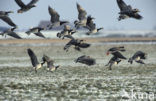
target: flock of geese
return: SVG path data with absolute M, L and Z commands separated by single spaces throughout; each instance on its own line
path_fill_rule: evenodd
M 37 73 L 37 70 L 43 66 L 45 62 L 46 64 L 47 62 L 47 70 L 49 71 L 53 71 L 58 70 L 56 69 L 60 67 L 60 65 L 55 66 L 54 64 L 54 60 L 50 59 L 50 57 L 48 57 L 48 56 L 44 54 L 42 58 L 42 62 L 40 63 L 37 58 L 37 57 L 33 51 L 33 49 L 32 51 L 29 47 L 29 49 L 27 49 L 28 54 L 30 57 L 31 62 L 33 66 L 33 67 Z M 112 65 L 115 64 L 119 64 L 122 60 L 126 60 L 127 58 L 124 56 L 123 56 L 121 52 L 125 52 L 126 51 L 124 47 L 125 46 L 121 46 L 119 47 L 115 47 L 111 48 L 107 51 L 107 55 L 112 54 L 113 56 L 105 66 L 109 66 L 109 70 L 112 70 Z M 131 64 L 133 63 L 134 60 L 136 63 L 145 64 L 143 60 L 145 60 L 147 57 L 147 53 L 141 51 L 137 51 L 133 56 L 129 58 L 128 62 Z M 76 64 L 78 62 L 84 64 L 85 64 L 89 66 L 95 65 L 96 64 L 96 60 L 93 58 L 89 56 L 83 55 L 74 60 Z
M 60 16 L 53 8 L 49 6 L 48 8 L 49 14 L 51 17 L 50 22 L 52 23 L 44 28 L 38 27 L 34 27 L 25 32 L 28 36 L 29 35 L 32 33 L 39 37 L 46 38 L 41 32 L 43 30 L 51 29 L 64 25 L 64 29 L 60 32 L 56 34 L 58 38 L 65 39 L 63 38 L 67 38 L 71 40 L 64 46 L 64 50 L 67 51 L 68 51 L 71 46 L 75 46 L 74 47 L 77 51 L 81 51 L 82 48 L 86 48 L 90 47 L 90 44 L 84 42 L 84 40 L 79 39 L 75 39 L 72 35 L 77 32 L 77 29 L 82 28 L 84 28 L 88 30 L 88 31 L 86 34 L 86 35 L 95 34 L 104 28 L 100 27 L 102 28 L 97 28 L 95 22 L 94 24 L 94 20 L 95 18 L 90 15 L 87 15 L 87 13 L 77 2 L 78 18 L 78 19 L 74 21 L 75 28 L 73 29 L 72 30 L 68 24 L 70 22 L 60 20 Z M 139 11 L 138 9 L 134 9 L 129 5 L 128 5 L 122 0 L 116 0 L 120 10 L 118 19 L 119 21 L 122 20 L 129 18 L 142 19 L 143 17 L 138 13 Z M 47 67 L 49 71 L 54 71 L 59 67 L 61 66 L 56 66 L 54 65 L 54 61 L 49 57 L 45 55 L 42 58 L 42 63 L 39 62 L 35 54 L 32 49 L 27 49 L 28 54 L 30 57 L 32 64 L 35 69 L 36 73 L 37 71 L 37 69 L 41 68 L 44 63 L 47 63 Z M 13 22 L 9 16 L 10 13 L 13 13 L 13 11 L 0 11 L 0 19 L 7 23 L 9 25 L 13 27 L 11 28 L 6 30 L 1 33 L 0 34 L 1 35 L 6 37 L 6 35 L 19 39 L 22 39 L 14 30 L 19 27 Z M 110 65 L 109 66 L 110 71 L 113 68 L 111 68 L 113 64 L 117 64 L 122 61 L 120 60 L 123 59 L 127 59 L 119 52 L 124 52 L 125 50 L 123 46 L 121 47 L 115 47 L 111 48 L 107 51 L 107 55 L 112 54 L 113 56 L 110 60 L 106 66 Z M 39 0 L 31 0 L 31 2 L 27 4 L 25 4 L 20 0 L 15 0 L 15 1 L 20 8 L 21 9 L 17 10 L 17 13 L 23 13 L 28 11 L 34 7 L 36 7 L 35 3 L 36 4 Z M 132 64 L 134 59 L 137 63 L 139 63 L 144 64 L 143 59 L 146 59 L 147 54 L 143 52 L 139 51 L 135 53 L 128 61 L 129 62 Z M 90 66 L 96 64 L 96 63 L 95 59 L 94 59 L 89 56 L 84 55 L 79 57 L 75 60 L 76 63 L 79 62 Z

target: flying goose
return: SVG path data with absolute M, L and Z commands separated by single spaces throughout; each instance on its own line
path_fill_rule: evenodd
M 93 21 L 94 18 L 90 17 L 92 16 L 88 16 L 87 19 L 87 25 L 86 26 L 89 30 L 90 31 L 86 33 L 87 35 L 94 34 L 98 32 L 104 28 L 96 28 L 96 25 Z
M 77 3 L 78 16 L 78 20 L 74 21 L 75 26 L 77 29 L 81 27 L 85 27 L 84 28 L 86 27 L 87 19 L 86 14 L 87 16 L 87 12 Z
M 54 66 L 54 61 L 51 59 L 49 59 L 51 58 L 46 55 L 43 55 L 42 60 L 44 63 L 47 62 L 47 70 L 50 71 L 54 71 L 56 70 L 61 66 L 57 65 L 59 66 Z
M 49 13 L 51 17 L 51 24 L 46 27 L 49 27 L 51 29 L 54 27 L 58 27 L 66 23 L 70 23 L 67 21 L 60 21 L 60 16 L 54 9 L 49 6 L 48 9 Z
M 45 29 L 40 27 L 35 27 L 30 29 L 26 32 L 29 36 L 32 32 L 33 33 L 37 36 L 44 38 L 46 37 L 40 32 Z
M 10 28 L 12 29 L 7 29 L 7 30 L 1 33 L 1 35 L 6 37 L 6 35 L 8 35 L 15 38 L 20 39 L 22 39 L 18 34 L 13 31 L 17 28 Z
M 121 47 L 115 47 L 111 48 L 107 51 L 107 55 L 112 54 L 113 56 L 108 63 L 107 65 L 106 63 L 106 66 L 110 65 L 109 66 L 110 71 L 112 68 L 111 68 L 113 64 L 117 64 L 122 61 L 120 60 L 123 59 L 125 60 L 127 58 L 123 56 L 120 52 L 121 51 L 122 52 L 126 51 L 124 48 L 124 46 L 119 46 Z
M 30 9 L 37 6 L 33 5 L 39 1 L 37 0 L 30 0 L 32 1 L 27 4 L 28 5 L 24 4 L 21 0 L 15 0 L 15 1 L 20 8 L 20 9 L 16 12 L 21 13 L 31 10 Z
M 90 44 L 86 43 L 84 43 L 84 40 L 75 39 L 75 38 L 69 35 L 67 35 L 65 36 L 71 39 L 66 45 L 65 44 L 64 50 L 68 51 L 68 50 L 72 45 L 76 47 L 74 48 L 79 51 L 81 51 L 81 48 L 86 48 L 90 47 Z
M 36 74 L 37 72 L 37 70 L 41 68 L 43 66 L 44 62 L 40 63 L 39 62 L 34 52 L 33 53 L 33 49 L 32 51 L 29 47 L 29 49 L 27 49 L 27 52 L 30 58 L 32 65 L 35 70 Z
M 137 13 L 140 12 L 138 9 L 134 9 L 130 6 L 132 5 L 128 5 L 122 0 L 117 0 L 117 3 L 120 9 L 119 15 L 120 13 L 120 15 L 118 19 L 119 21 L 123 19 L 129 18 L 142 19 L 143 17 Z
M 9 13 L 13 13 L 13 11 L 0 11 L 0 19 L 2 20 L 11 26 L 13 26 L 15 28 L 18 26 L 10 19 L 9 14 Z
M 97 64 L 96 63 L 95 59 L 94 59 L 89 56 L 83 55 L 79 57 L 75 60 L 76 64 L 77 62 L 88 65 L 89 66 Z
M 57 37 L 64 39 L 66 36 L 66 35 L 69 36 L 67 35 L 72 35 L 77 32 L 75 31 L 77 30 L 72 29 L 71 30 L 69 25 L 64 25 L 64 27 L 63 31 L 62 31 L 58 33 L 57 32 Z
M 115 65 L 120 63 L 121 61 L 121 59 L 117 58 L 119 57 L 113 56 L 105 66 L 108 66 L 109 64 L 109 70 L 112 70 L 112 65 L 115 64 Z
M 110 48 L 107 52 L 107 55 L 112 54 L 119 51 L 123 52 L 126 51 L 124 47 L 125 46 L 120 46 L 118 47 L 114 47 Z
M 138 63 L 142 64 L 146 64 L 142 61 L 147 58 L 147 53 L 145 53 L 141 51 L 137 51 L 131 58 L 129 58 L 128 62 L 132 64 L 133 62 L 133 60 Z

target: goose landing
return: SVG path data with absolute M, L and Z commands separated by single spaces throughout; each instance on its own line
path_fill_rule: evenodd
M 131 58 L 130 57 L 128 61 L 131 65 L 133 62 L 134 61 L 141 64 L 146 64 L 142 61 L 145 60 L 147 58 L 147 54 L 141 51 L 137 51 Z
M 108 66 L 109 64 L 109 70 L 112 70 L 112 65 L 116 65 L 120 63 L 121 61 L 122 60 L 117 57 L 115 55 L 114 58 L 113 56 L 105 66 Z
M 89 56 L 84 55 L 79 57 L 75 60 L 76 64 L 77 62 L 88 65 L 88 66 L 95 65 L 96 64 L 96 60 L 94 59 Z
M 39 62 L 34 52 L 29 48 L 28 50 L 27 48 L 27 52 L 30 58 L 32 65 L 35 70 L 36 74 L 38 72 L 36 71 L 42 67 L 44 63 L 39 63 Z
M 104 65 L 107 66 L 109 65 L 109 69 L 112 70 L 112 65 L 115 64 L 119 64 L 121 61 L 121 59 L 125 59 L 127 58 L 123 56 L 119 51 L 123 52 L 127 50 L 124 49 L 124 46 L 119 46 L 121 47 L 115 47 L 111 48 L 107 51 L 107 55 L 111 54 L 114 56 L 109 60 L 108 64 Z
M 43 55 L 42 60 L 44 64 L 46 61 L 47 65 L 47 70 L 49 71 L 53 71 L 57 70 L 60 66 L 61 65 L 55 66 L 54 65 L 54 60 L 50 59 L 51 58 L 46 55 Z

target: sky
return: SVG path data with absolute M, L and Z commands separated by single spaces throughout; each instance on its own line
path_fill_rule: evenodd
M 128 4 L 129 4 L 134 8 L 138 8 L 141 12 L 139 13 L 143 16 L 143 20 L 128 19 L 120 21 L 117 20 L 118 16 L 119 9 L 117 5 L 116 0 L 38 0 L 40 1 L 36 3 L 37 8 L 33 8 L 29 11 L 21 14 L 16 13 L 19 8 L 19 7 L 15 2 L 14 0 L 0 0 L 0 10 L 5 11 L 11 10 L 14 11 L 14 14 L 10 14 L 11 19 L 18 25 L 18 29 L 29 29 L 27 28 L 38 26 L 39 22 L 42 20 L 50 20 L 50 16 L 48 12 L 48 6 L 50 6 L 56 10 L 60 15 L 60 19 L 63 20 L 67 20 L 71 22 L 72 22 L 77 19 L 78 15 L 77 9 L 76 6 L 76 2 L 80 4 L 87 12 L 88 15 L 92 15 L 95 19 L 95 24 L 96 22 L 97 27 L 104 27 L 104 29 L 109 30 L 114 30 L 112 29 L 121 30 L 149 30 L 153 29 L 156 24 L 156 0 L 123 0 Z M 1 20 L 0 21 L 0 26 L 9 27 L 9 25 L 8 25 Z M 32 0 L 21 0 L 25 3 L 28 3 Z

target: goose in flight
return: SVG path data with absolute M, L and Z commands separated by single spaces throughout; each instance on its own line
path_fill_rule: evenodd
M 109 64 L 109 70 L 112 70 L 112 65 L 115 64 L 115 65 L 120 63 L 121 61 L 121 59 L 115 56 L 113 56 L 105 66 L 108 66 Z
M 93 21 L 94 18 L 90 17 L 92 16 L 88 16 L 87 19 L 87 26 L 86 26 L 89 30 L 90 31 L 86 33 L 87 35 L 94 34 L 98 32 L 104 28 L 96 28 L 96 25 Z
M 60 16 L 54 9 L 49 6 L 48 9 L 49 13 L 51 17 L 51 24 L 46 27 L 49 27 L 51 29 L 55 27 L 58 27 L 66 23 L 70 23 L 67 21 L 60 21 Z
M 126 51 L 124 48 L 124 46 L 119 46 L 121 47 L 115 47 L 111 48 L 107 51 L 107 55 L 111 54 L 114 56 L 109 60 L 108 64 L 105 65 L 108 66 L 109 64 L 109 69 L 112 70 L 112 65 L 115 64 L 119 64 L 117 63 L 121 62 L 121 59 L 125 59 L 123 60 L 127 59 L 127 58 L 123 56 L 120 52 L 122 52 Z
M 64 27 L 63 31 L 62 31 L 58 33 L 57 32 L 57 37 L 64 39 L 66 36 L 67 35 L 72 35 L 77 32 L 75 31 L 77 30 L 71 29 L 69 25 L 64 25 Z
M 32 32 L 33 33 L 37 36 L 44 38 L 46 37 L 40 32 L 45 29 L 40 27 L 35 27 L 30 29 L 26 32 L 29 36 Z
M 128 5 L 122 0 L 117 0 L 117 3 L 119 7 L 120 11 L 119 13 L 120 15 L 118 19 L 119 21 L 123 19 L 129 18 L 133 18 L 138 19 L 138 20 L 144 18 L 142 16 L 137 13 L 140 12 L 139 9 L 135 8 L 134 10 L 131 6 L 132 5 Z
M 74 21 L 75 26 L 77 29 L 81 27 L 84 27 L 85 28 L 87 23 L 87 19 L 86 15 L 87 17 L 87 12 L 80 6 L 81 5 L 77 3 L 78 16 L 78 20 Z
M 33 51 L 32 49 L 31 51 L 30 47 L 28 50 L 27 48 L 27 52 L 30 58 L 32 65 L 35 70 L 36 74 L 37 72 L 37 70 L 41 68 L 43 66 L 44 62 L 40 63 L 39 62 L 37 58 L 37 57 Z
M 47 70 L 50 71 L 54 71 L 56 70 L 61 66 L 57 65 L 59 66 L 54 66 L 54 60 L 50 59 L 51 58 L 46 55 L 43 55 L 42 60 L 44 64 L 46 61 L 47 65 Z
M 131 58 L 129 58 L 128 62 L 132 64 L 133 62 L 133 60 L 138 63 L 142 64 L 146 64 L 142 61 L 145 60 L 147 57 L 147 53 L 145 53 L 141 51 L 137 51 Z
M 126 51 L 124 47 L 125 46 L 120 46 L 118 47 L 114 47 L 110 48 L 107 52 L 107 55 L 112 54 L 119 51 L 123 52 Z
M 1 33 L 1 35 L 6 37 L 6 35 L 13 37 L 17 39 L 23 39 L 15 32 L 13 31 L 17 28 L 10 28 L 12 29 L 7 29 L 7 30 Z
M 79 57 L 75 60 L 76 64 L 77 62 L 88 65 L 89 66 L 97 64 L 96 63 L 95 59 L 94 59 L 89 56 L 83 55 Z
M 10 20 L 9 13 L 13 13 L 13 11 L 0 11 L 0 19 L 2 20 L 11 26 L 14 26 L 12 27 L 17 28 L 17 26 L 11 19 Z
M 38 0 L 30 0 L 32 1 L 27 4 L 25 4 L 20 0 L 15 0 L 15 1 L 20 8 L 17 12 L 20 13 L 22 13 L 30 10 L 31 8 L 36 7 L 35 4 L 36 2 L 37 4 Z
M 84 40 L 82 40 L 76 39 L 69 35 L 64 36 L 67 37 L 71 39 L 71 40 L 65 45 L 64 50 L 68 51 L 69 49 L 72 45 L 76 47 L 74 48 L 79 51 L 81 51 L 81 48 L 86 48 L 90 47 L 90 44 L 86 43 L 84 43 Z

